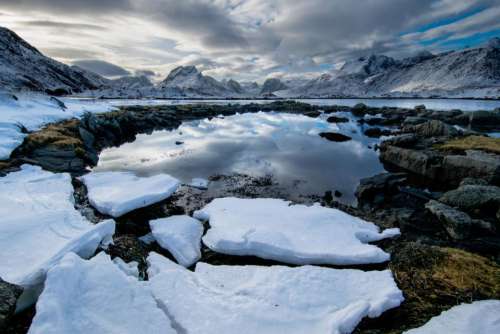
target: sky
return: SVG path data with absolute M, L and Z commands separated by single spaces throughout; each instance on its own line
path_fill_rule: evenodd
M 372 54 L 384 54 L 398 58 L 410 56 L 424 49 L 435 53 L 479 45 L 492 37 L 500 36 L 500 0 L 240 0 L 0 0 L 0 25 L 11 29 L 45 54 L 65 63 L 78 65 L 110 78 L 128 75 L 145 75 L 156 81 L 163 79 L 171 69 L 181 65 L 196 65 L 199 70 L 218 79 L 229 78 L 244 81 L 261 81 L 268 77 L 312 77 L 339 67 L 344 61 Z

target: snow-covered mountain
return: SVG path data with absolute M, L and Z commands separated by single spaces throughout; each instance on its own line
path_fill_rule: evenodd
M 43 55 L 43 54 L 12 31 L 4 27 L 0 27 L 0 85 L 3 89 L 19 91 L 17 90 L 24 90 L 39 91 L 57 95 L 68 94 L 76 92 L 80 92 L 87 89 L 95 89 L 101 87 L 106 79 L 82 69 L 68 66 Z
M 161 91 L 178 91 L 181 95 L 204 96 L 228 96 L 235 93 L 222 83 L 212 77 L 203 75 L 195 66 L 179 66 L 171 71 L 166 78 L 159 84 L 158 89 Z
M 270 79 L 266 79 L 264 83 L 260 92 L 260 94 L 268 94 L 273 93 L 276 91 L 285 90 L 290 88 L 283 83 L 282 83 L 280 79 L 278 78 L 268 78 Z
M 412 57 L 400 60 L 381 55 L 375 55 L 346 62 L 340 69 L 334 72 L 321 75 L 302 86 L 285 92 L 289 96 L 306 96 L 310 97 L 345 96 L 361 97 L 384 96 L 409 96 L 480 97 L 489 96 L 498 98 L 500 94 L 500 38 L 495 38 L 480 47 L 433 55 L 429 52 L 423 51 Z

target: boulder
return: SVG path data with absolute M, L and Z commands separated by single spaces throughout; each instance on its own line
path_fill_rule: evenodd
M 403 126 L 413 126 L 424 123 L 428 120 L 427 119 L 422 117 L 414 116 L 409 116 L 405 118 L 403 122 Z
M 467 150 L 465 155 L 448 155 L 444 157 L 442 165 L 443 169 L 443 181 L 453 182 L 458 185 L 463 179 L 469 177 L 483 179 L 487 182 L 496 185 L 500 185 L 500 156 L 479 151 L 473 150 Z
M 388 139 L 383 142 L 384 145 L 389 145 L 406 148 L 413 146 L 417 142 L 418 138 L 415 134 L 403 134 Z
M 328 132 L 322 132 L 318 134 L 320 135 L 319 136 L 326 139 L 330 141 L 338 142 L 342 142 L 351 140 L 352 138 L 346 135 L 340 133 Z
M 455 136 L 459 134 L 458 130 L 451 126 L 441 121 L 437 120 L 431 120 L 414 126 L 408 130 L 415 133 L 419 136 L 428 138 L 428 137 L 451 136 Z
M 373 127 L 365 130 L 364 133 L 367 137 L 376 138 L 380 137 L 384 135 L 390 135 L 391 133 L 391 131 L 390 130 L 382 129 L 377 127 Z
M 367 113 L 368 107 L 363 103 L 357 103 L 351 110 L 352 114 L 358 117 L 362 117 L 363 116 Z
M 359 203 L 361 204 L 365 203 L 382 202 L 386 196 L 393 194 L 406 179 L 406 173 L 383 173 L 370 177 L 361 179 L 359 184 L 356 190 L 355 195 Z
M 321 112 L 317 111 L 307 111 L 309 112 L 305 112 L 302 114 L 308 117 L 315 118 L 316 118 L 321 115 Z
M 442 225 L 447 232 L 450 237 L 456 240 L 462 240 L 467 239 L 470 235 L 471 229 L 473 222 L 470 216 L 465 213 L 447 205 L 434 200 L 430 200 L 425 206 L 426 209 L 435 216 Z
M 431 179 L 436 179 L 440 171 L 440 157 L 431 151 L 424 151 L 402 148 L 390 145 L 383 145 L 381 148 L 380 158 L 382 162 L 391 164 L 400 168 Z
M 495 214 L 500 207 L 500 187 L 484 185 L 464 185 L 456 189 L 445 193 L 440 199 L 440 201 L 448 205 L 458 208 L 462 210 L 471 212 L 477 210 L 489 211 L 490 210 Z
M 342 123 L 349 122 L 349 119 L 345 117 L 343 117 L 331 116 L 327 118 L 327 122 L 332 123 Z
M 17 300 L 20 296 L 23 290 L 22 288 L 18 286 L 4 281 L 0 278 L 0 329 L 4 328 L 7 323 L 12 315 L 13 315 L 16 308 L 16 304 Z

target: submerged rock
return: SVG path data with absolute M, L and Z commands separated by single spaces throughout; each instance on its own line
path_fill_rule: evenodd
M 391 131 L 389 130 L 383 129 L 376 127 L 372 127 L 365 130 L 364 133 L 367 137 L 377 138 L 382 136 L 385 135 L 390 135 L 391 133 Z
M 330 141 L 338 142 L 342 142 L 351 140 L 352 138 L 346 135 L 340 133 L 328 132 L 322 132 L 318 134 L 320 135 L 319 136 L 326 139 Z
M 327 118 L 327 122 L 330 123 L 344 123 L 349 122 L 349 119 L 347 117 L 343 117 L 331 116 Z

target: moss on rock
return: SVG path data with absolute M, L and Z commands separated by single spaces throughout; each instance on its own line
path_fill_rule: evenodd
M 486 152 L 500 154 L 500 138 L 496 138 L 474 135 L 461 138 L 453 139 L 443 144 L 437 146 L 437 149 L 444 151 L 461 152 L 468 150 L 481 150 Z

